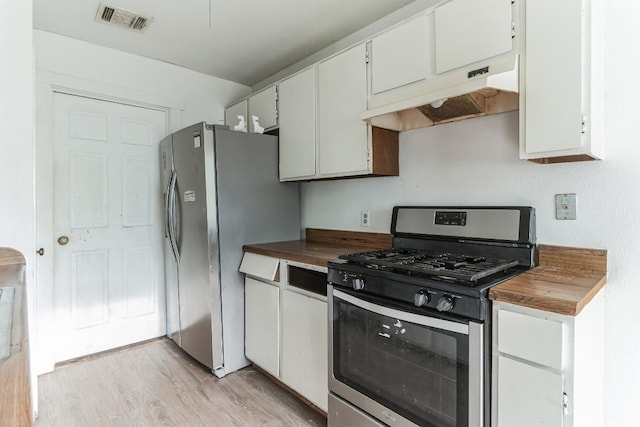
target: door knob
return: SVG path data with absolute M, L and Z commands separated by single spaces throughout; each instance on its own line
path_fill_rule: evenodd
M 58 244 L 63 246 L 69 243 L 69 238 L 66 236 L 60 236 L 57 240 Z

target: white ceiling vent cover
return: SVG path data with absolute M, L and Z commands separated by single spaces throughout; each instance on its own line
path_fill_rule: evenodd
M 100 3 L 98 9 L 95 19 L 97 21 L 106 23 L 130 30 L 136 32 L 144 32 L 153 20 L 153 18 L 141 16 L 133 12 Z

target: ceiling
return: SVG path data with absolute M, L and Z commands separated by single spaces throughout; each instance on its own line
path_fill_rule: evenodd
M 324 48 L 408 4 L 414 0 L 106 0 L 102 3 L 115 8 L 121 8 L 153 19 L 143 34 L 95 20 L 100 0 L 33 0 L 35 28 L 178 65 L 200 72 L 251 86 L 265 79 L 280 70 Z

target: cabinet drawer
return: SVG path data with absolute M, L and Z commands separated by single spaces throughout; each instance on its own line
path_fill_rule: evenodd
M 279 264 L 279 259 L 253 253 L 245 252 L 243 256 L 239 270 L 241 272 L 256 277 L 272 281 L 277 280 L 277 276 Z
M 320 295 L 327 296 L 327 273 L 317 271 L 293 266 L 289 266 L 288 274 L 289 284 L 291 285 Z
M 507 354 L 558 370 L 562 369 L 563 324 L 557 321 L 530 316 L 505 310 L 498 310 L 498 351 Z

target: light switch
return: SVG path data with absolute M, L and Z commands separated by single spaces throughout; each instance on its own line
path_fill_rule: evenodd
M 556 219 L 561 220 L 575 220 L 577 216 L 576 199 L 576 193 L 571 193 L 569 194 L 556 194 Z

